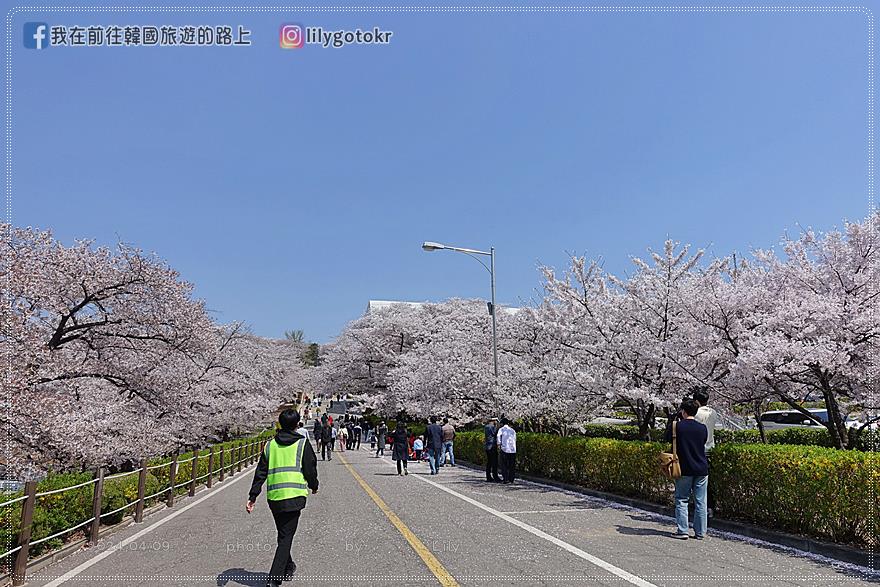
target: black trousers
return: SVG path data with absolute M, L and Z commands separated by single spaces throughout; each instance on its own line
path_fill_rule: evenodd
M 402 474 L 402 469 L 407 469 L 407 461 L 398 459 L 397 462 L 397 470 L 398 474 Z
M 486 477 L 487 481 L 496 480 L 500 480 L 498 468 L 498 452 L 496 448 L 491 450 L 486 450 Z
M 508 453 L 501 451 L 501 460 L 502 480 L 505 482 L 513 482 L 515 479 L 516 457 L 516 453 Z
M 326 441 L 322 443 L 321 452 L 322 460 L 326 458 L 332 459 L 333 444 L 332 441 Z
M 278 512 L 273 512 L 277 533 L 277 545 L 268 579 L 276 581 L 281 581 L 288 567 L 293 565 L 293 561 L 291 555 L 291 551 L 294 535 L 297 529 L 301 511 Z

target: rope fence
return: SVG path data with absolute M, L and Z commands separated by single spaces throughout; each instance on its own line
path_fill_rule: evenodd
M 0 503 L 0 508 L 25 500 L 28 497 L 24 495 L 21 496 L 2 503 Z M 1 556 L 0 556 L 1 559 L 3 557 Z
M 141 467 L 137 469 L 129 472 L 118 473 L 110 476 L 105 477 L 105 481 L 108 480 L 119 478 L 138 473 L 141 471 Z
M 58 489 L 37 493 L 34 496 L 38 498 L 75 489 L 96 483 L 98 479 L 93 479 L 76 485 Z
M 173 507 L 178 490 L 188 486 L 189 497 L 195 495 L 197 485 L 203 484 L 206 488 L 211 488 L 214 481 L 222 482 L 227 475 L 232 476 L 242 471 L 242 465 L 255 464 L 261 452 L 255 448 L 267 441 L 271 437 L 263 434 L 250 442 L 239 442 L 230 446 L 210 447 L 206 453 L 197 448 L 189 457 L 182 459 L 175 455 L 170 462 L 148 465 L 145 459 L 137 469 L 105 476 L 103 468 L 98 468 L 92 479 L 70 486 L 37 492 L 37 481 L 29 481 L 25 483 L 23 494 L 0 503 L 0 513 L 7 512 L 2 509 L 21 503 L 21 516 L 16 547 L 0 555 L 0 567 L 9 572 L 9 565 L 2 562 L 15 555 L 11 570 L 13 587 L 25 584 L 27 567 L 32 548 L 86 527 L 88 545 L 93 546 L 97 544 L 102 519 L 135 507 L 134 520 L 136 524 L 143 521 L 144 510 L 148 501 L 158 498 L 164 499 L 167 507 Z M 38 539 L 32 539 L 31 535 L 34 524 L 34 513 L 40 498 L 90 486 L 93 486 L 91 517 L 83 522 Z M 137 499 L 110 511 L 102 512 L 105 482 L 126 478 L 137 474 Z M 168 471 L 161 490 L 146 495 L 147 477 L 150 472 L 159 469 Z M 205 473 L 198 476 L 200 463 L 204 463 Z M 7 524 L 14 527 L 14 522 L 7 518 Z M 159 480 L 166 476 L 162 473 Z
M 55 538 L 79 528 L 94 521 L 96 519 L 93 517 L 75 526 L 68 528 L 49 536 L 43 538 L 38 540 L 34 540 L 30 542 L 30 547 Z
M 99 519 L 119 512 L 133 505 L 137 505 L 139 502 L 139 500 L 135 500 L 123 506 L 112 511 L 100 514 Z

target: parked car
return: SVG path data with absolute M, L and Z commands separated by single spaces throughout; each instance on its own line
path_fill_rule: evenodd
M 634 425 L 635 423 L 632 419 L 626 418 L 598 417 L 589 421 L 589 424 L 608 425 Z
M 815 421 L 808 418 L 802 413 L 796 410 L 774 410 L 765 412 L 761 415 L 761 422 L 765 430 L 777 430 L 796 427 L 797 428 L 811 428 L 818 429 L 824 427 Z M 828 413 L 826 409 L 818 409 L 815 408 L 806 410 L 822 423 L 828 423 Z M 845 417 L 845 426 L 852 427 L 860 425 L 857 421 Z

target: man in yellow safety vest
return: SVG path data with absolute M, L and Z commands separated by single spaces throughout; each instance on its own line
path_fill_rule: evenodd
M 315 453 L 307 439 L 295 432 L 301 418 L 296 410 L 286 409 L 279 416 L 280 428 L 273 439 L 266 443 L 259 460 L 246 507 L 248 513 L 252 512 L 264 481 L 267 485 L 267 500 L 274 519 L 277 531 L 277 546 L 269 574 L 267 587 L 279 587 L 282 581 L 291 580 L 296 568 L 291 556 L 293 538 L 297 528 L 301 510 L 305 507 L 307 494 L 318 492 L 317 462 Z

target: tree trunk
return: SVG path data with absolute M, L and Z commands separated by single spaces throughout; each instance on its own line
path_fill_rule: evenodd
M 650 430 L 652 426 L 655 414 L 655 407 L 652 403 L 645 408 L 640 399 L 639 403 L 641 408 L 637 414 L 639 422 L 639 435 L 642 440 L 647 441 L 651 441 Z
M 761 404 L 755 404 L 754 409 L 754 413 L 756 421 L 762 444 L 767 444 L 766 432 L 763 425 L 761 418 L 762 412 L 761 408 Z
M 821 378 L 822 389 L 828 415 L 828 421 L 825 425 L 828 430 L 834 444 L 835 448 L 842 449 L 848 448 L 848 433 L 840 411 L 840 407 L 835 396 L 833 391 L 828 384 L 826 377 Z

